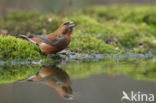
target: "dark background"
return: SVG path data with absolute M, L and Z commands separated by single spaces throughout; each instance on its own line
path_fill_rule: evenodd
M 67 9 L 76 8 L 80 8 L 92 5 L 96 5 L 100 4 L 101 5 L 118 4 L 149 4 L 151 5 L 155 3 L 156 1 L 156 0 L 0 0 L 0 11 L 1 13 L 7 11 L 9 9 L 32 9 L 46 11 L 55 11 Z

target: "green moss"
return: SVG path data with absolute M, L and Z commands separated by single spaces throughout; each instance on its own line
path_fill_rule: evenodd
M 46 57 L 40 54 L 40 49 L 38 48 L 39 47 L 25 40 L 14 38 L 16 37 L 8 36 L 0 36 L 0 59 L 3 60 L 38 60 L 42 58 L 46 58 Z
M 95 17 L 93 18 L 97 18 L 97 20 L 102 21 L 106 21 L 119 20 L 124 22 L 135 23 L 143 23 L 143 22 L 148 24 L 152 24 L 151 25 L 155 24 L 155 20 L 156 20 L 154 17 L 156 13 L 156 9 L 155 5 L 112 5 L 108 6 L 96 6 L 85 8 L 82 12 L 86 14 Z
M 82 52 L 83 49 L 83 52 L 92 53 L 111 53 L 116 52 L 113 50 L 115 50 L 113 46 L 111 45 L 106 44 L 105 42 L 101 40 L 86 34 L 82 35 L 84 34 L 73 34 L 72 38 L 71 39 L 75 42 L 71 42 L 71 44 L 70 44 L 68 49 L 75 52 Z
M 24 33 L 28 33 L 28 32 L 37 34 L 48 33 L 52 32 L 57 29 L 58 26 L 64 21 L 68 20 L 73 21 L 77 24 L 74 29 L 72 37 L 70 46 L 69 46 L 68 50 L 77 52 L 96 53 L 120 53 L 124 51 L 131 52 L 131 51 L 136 52 L 143 52 L 148 51 L 156 47 L 156 42 L 155 44 L 156 36 L 156 17 L 155 19 L 156 11 L 156 5 L 151 6 L 145 5 L 111 5 L 109 6 L 96 6 L 88 7 L 83 9 L 77 10 L 64 11 L 63 13 L 44 13 L 33 11 L 13 11 L 9 12 L 2 16 L 0 16 L 0 28 L 8 30 L 10 34 Z M 119 48 L 118 50 L 114 48 Z

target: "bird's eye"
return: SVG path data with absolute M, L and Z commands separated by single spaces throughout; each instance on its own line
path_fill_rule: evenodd
M 64 25 L 69 25 L 69 22 L 65 22 L 67 23 L 64 23 Z

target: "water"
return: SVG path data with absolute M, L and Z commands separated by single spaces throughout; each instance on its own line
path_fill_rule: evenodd
M 41 65 L 35 64 L 20 64 L 0 65 L 0 103 L 121 103 L 121 99 L 123 95 L 122 92 L 125 91 L 129 97 L 132 91 L 139 94 L 139 95 L 143 94 L 147 94 L 147 95 L 151 94 L 156 95 L 156 60 L 154 57 L 142 58 L 138 58 L 131 57 L 127 58 L 109 58 L 98 60 L 80 60 L 74 61 L 62 62 L 55 64 L 49 64 L 51 63 Z M 133 103 L 127 100 L 123 100 L 122 103 Z M 142 101 L 138 103 L 145 103 L 145 101 Z

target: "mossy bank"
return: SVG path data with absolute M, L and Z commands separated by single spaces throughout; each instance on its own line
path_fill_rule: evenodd
M 0 36 L 0 59 L 3 60 L 29 60 L 27 61 L 32 60 L 41 60 L 39 59 L 44 58 L 45 60 L 46 56 L 42 55 L 40 52 L 39 46 L 38 48 L 36 45 L 35 45 L 31 43 L 26 41 L 26 40 L 19 39 L 11 36 Z
M 71 43 L 67 49 L 70 51 L 82 53 L 105 53 L 109 54 L 113 53 L 134 52 L 145 52 L 156 48 L 156 17 L 155 19 L 156 13 L 156 5 L 151 6 L 145 5 L 113 5 L 111 6 L 99 6 L 89 7 L 79 10 L 75 9 L 68 11 L 58 12 L 54 12 L 44 13 L 36 11 L 10 11 L 0 16 L 0 30 L 7 30 L 9 34 L 30 33 L 37 34 L 48 33 L 52 32 L 57 29 L 58 26 L 64 21 L 69 20 L 74 22 L 78 25 L 74 29 L 71 39 Z M 1 50 L 0 54 L 8 53 L 8 57 L 12 55 L 13 59 L 16 54 L 20 57 L 24 58 L 29 55 L 32 55 L 29 57 L 34 59 L 39 58 L 42 56 L 39 52 L 39 48 L 30 43 L 26 42 L 26 41 L 12 38 L 11 40 L 6 40 L 2 41 L 5 37 L 0 37 Z M 19 56 L 18 53 L 23 53 L 22 56 Z M 12 42 L 11 44 L 10 46 L 10 42 Z M 5 46 L 2 45 L 5 44 Z M 10 38 L 12 37 L 7 37 Z

